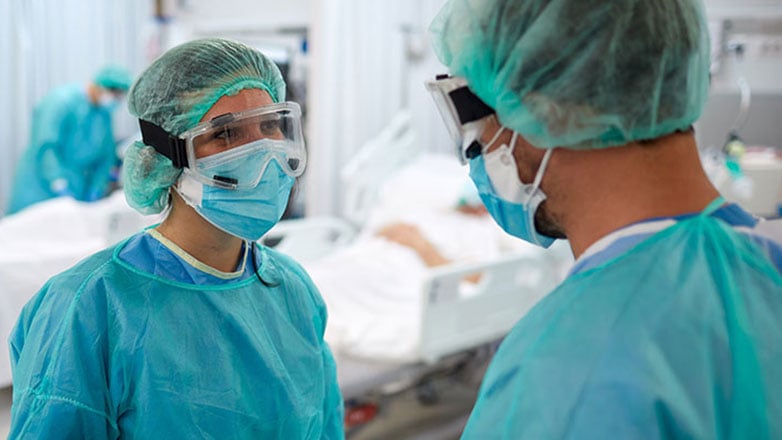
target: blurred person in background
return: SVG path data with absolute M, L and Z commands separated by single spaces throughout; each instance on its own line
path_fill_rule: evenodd
M 29 144 L 17 166 L 7 213 L 12 214 L 34 203 L 61 196 L 69 196 L 80 201 L 95 201 L 107 196 L 113 187 L 119 162 L 112 125 L 112 114 L 127 92 L 131 82 L 130 72 L 119 66 L 112 65 L 101 68 L 89 84 L 69 84 L 54 89 L 37 104 L 33 113 Z

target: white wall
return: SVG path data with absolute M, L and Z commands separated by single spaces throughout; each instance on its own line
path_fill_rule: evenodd
M 782 83 L 779 79 L 782 65 L 782 0 L 750 0 L 740 2 L 736 0 L 706 0 L 707 12 L 710 23 L 712 42 L 712 54 L 718 58 L 713 68 L 712 90 L 719 93 L 736 91 L 735 79 L 742 74 L 757 92 L 782 93 Z M 743 44 L 745 51 L 742 62 L 737 62 L 736 58 L 724 52 L 725 45 Z
M 261 29 L 282 29 L 308 26 L 310 18 L 309 12 L 310 6 L 315 0 L 287 0 L 283 1 L 255 0 L 187 0 L 180 3 L 178 17 L 181 21 L 191 23 L 197 31 L 208 31 L 214 29 L 245 29 L 255 32 Z
M 393 2 L 372 2 L 364 0 L 320 0 L 312 8 L 310 76 L 310 121 L 309 142 L 311 159 L 305 182 L 308 215 L 341 214 L 340 199 L 345 189 L 339 179 L 340 170 L 366 142 L 376 136 L 400 110 L 411 110 L 422 150 L 445 149 L 450 147 L 443 125 L 422 82 L 445 70 L 436 60 L 426 37 L 428 24 L 445 1 L 441 0 L 401 0 Z M 410 29 L 411 40 L 406 39 L 404 29 Z M 414 56 L 407 56 L 410 49 Z
M 712 54 L 716 61 L 712 67 L 711 93 L 703 115 L 696 125 L 696 133 L 700 147 L 722 147 L 739 113 L 739 92 L 738 79 L 743 76 L 751 91 L 751 104 L 746 122 L 741 128 L 740 133 L 745 142 L 751 145 L 776 146 L 782 147 L 782 126 L 779 122 L 782 115 L 782 0 L 706 0 L 712 40 Z M 732 53 L 725 50 L 726 46 L 743 44 L 745 54 L 739 59 Z
M 724 13 L 728 15 L 751 15 L 766 16 L 770 13 L 779 13 L 779 8 L 782 4 L 781 0 L 704 0 L 704 4 L 709 12 L 713 12 Z

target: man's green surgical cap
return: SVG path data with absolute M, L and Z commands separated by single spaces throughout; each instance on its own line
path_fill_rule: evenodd
M 598 148 L 622 145 L 633 141 L 653 139 L 689 127 L 700 115 L 708 95 L 710 54 L 707 26 L 701 0 L 450 0 L 431 24 L 435 52 L 453 75 L 465 77 L 471 90 L 496 111 L 502 124 L 518 132 L 534 145 L 541 148 L 566 147 L 576 149 Z

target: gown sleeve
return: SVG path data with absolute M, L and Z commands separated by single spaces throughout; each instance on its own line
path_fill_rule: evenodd
M 47 438 L 76 439 L 95 438 L 110 439 L 120 437 L 108 387 L 108 372 L 105 301 L 95 299 L 102 297 L 78 281 L 59 276 L 50 280 L 25 307 L 9 339 L 14 387 L 9 439 L 36 439 Z
M 66 134 L 73 124 L 68 120 L 75 117 L 74 108 L 78 103 L 70 96 L 62 92 L 54 94 L 41 102 L 34 112 L 30 147 L 37 153 L 28 157 L 34 161 L 32 169 L 37 170 L 42 186 L 56 195 L 70 194 L 71 189 L 67 187 L 71 177 L 69 171 L 62 161 L 62 156 L 68 147 L 65 143 L 67 138 Z

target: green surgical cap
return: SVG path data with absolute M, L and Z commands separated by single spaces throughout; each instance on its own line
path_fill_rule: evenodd
M 119 66 L 106 66 L 97 73 L 94 79 L 94 83 L 104 88 L 121 90 L 127 93 L 132 81 L 132 76 L 128 70 Z
M 128 95 L 128 106 L 130 113 L 138 118 L 154 123 L 173 135 L 178 135 L 198 124 L 203 115 L 223 96 L 236 94 L 244 89 L 260 89 L 268 92 L 274 103 L 285 100 L 285 83 L 277 66 L 257 50 L 238 42 L 224 39 L 199 39 L 182 44 L 167 51 L 157 59 L 137 78 Z M 150 146 L 137 142 L 128 149 L 123 165 L 123 186 L 128 204 L 144 214 L 153 214 L 161 211 L 168 205 L 168 190 L 176 181 L 181 170 L 176 169 L 169 159 L 158 153 Z
M 159 57 L 141 74 L 133 85 L 128 97 L 129 110 L 134 116 L 157 124 L 173 135 L 178 135 L 195 125 L 217 100 L 226 95 L 234 95 L 244 89 L 252 88 L 266 90 L 275 103 L 285 99 L 285 84 L 277 66 L 257 50 L 236 41 L 221 39 L 199 39 L 174 47 Z
M 435 53 L 453 75 L 465 77 L 472 91 L 496 111 L 501 123 L 516 131 L 532 144 L 541 148 L 565 147 L 575 149 L 599 148 L 622 145 L 635 141 L 653 139 L 689 127 L 700 115 L 708 95 L 710 54 L 707 26 L 701 0 L 449 0 L 430 26 Z

